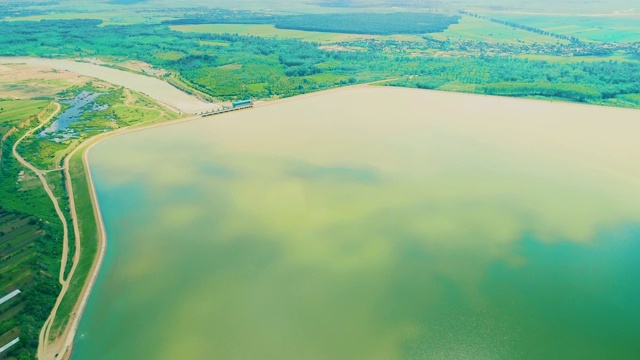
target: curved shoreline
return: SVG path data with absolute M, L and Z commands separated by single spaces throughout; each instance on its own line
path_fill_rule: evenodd
M 82 151 L 82 162 L 89 189 L 89 193 L 98 231 L 98 249 L 97 254 L 93 261 L 92 266 L 71 314 L 71 318 L 65 326 L 61 336 L 53 342 L 63 343 L 57 358 L 69 359 L 72 352 L 74 339 L 92 291 L 95 285 L 106 254 L 107 244 L 107 235 L 100 207 L 88 157 L 93 147 L 112 137 L 139 131 L 197 120 L 205 119 L 201 116 L 193 116 L 149 125 L 139 124 L 124 128 L 108 133 L 104 133 L 89 139 L 82 143 L 65 158 L 66 175 L 71 195 L 73 194 L 73 187 L 71 181 L 71 174 L 68 167 L 69 161 L 78 151 Z M 351 86 L 341 87 L 285 98 L 255 104 L 256 107 L 270 106 L 309 97 L 313 97 L 328 93 L 346 91 L 354 88 L 368 86 L 372 84 L 359 84 Z M 75 204 L 71 199 L 70 204 L 74 228 L 78 227 L 78 220 L 76 214 Z M 559 102 L 566 106 L 590 106 L 585 104 Z M 496 97 L 491 95 L 465 94 L 456 93 L 456 95 L 471 96 Z M 517 99 L 521 101 L 536 102 L 542 102 L 536 99 Z M 435 91 L 433 90 L 403 88 L 412 91 Z M 639 111 L 634 109 L 614 108 L 620 111 Z M 503 98 L 515 99 L 510 96 Z M 554 101 L 543 101 L 550 103 Z
M 69 164 L 70 160 L 78 151 L 82 151 L 82 162 L 91 200 L 94 216 L 98 230 L 97 236 L 98 240 L 98 249 L 96 257 L 92 260 L 92 266 L 78 298 L 71 313 L 71 317 L 61 332 L 61 336 L 56 339 L 51 345 L 57 343 L 58 350 L 51 359 L 70 359 L 76 334 L 90 296 L 97 281 L 107 248 L 107 235 L 92 175 L 88 156 L 93 147 L 112 137 L 149 129 L 203 119 L 202 115 L 189 117 L 149 125 L 139 124 L 107 133 L 100 134 L 88 139 L 76 147 L 64 160 L 66 171 L 65 180 L 68 185 L 70 210 L 74 229 L 79 229 L 79 225 L 74 198 L 74 193 Z M 359 84 L 354 86 L 340 87 L 326 90 L 257 104 L 258 107 L 272 105 L 310 96 L 316 96 L 330 92 L 344 91 L 356 87 L 366 86 L 370 84 Z M 78 242 L 82 234 L 77 230 L 77 254 L 81 255 L 81 247 Z
M 91 293 L 96 282 L 106 253 L 107 243 L 107 235 L 96 191 L 91 172 L 88 156 L 91 149 L 103 141 L 115 136 L 137 131 L 184 122 L 197 120 L 203 117 L 197 116 L 143 126 L 135 125 L 129 128 L 125 128 L 109 133 L 101 134 L 87 140 L 76 147 L 70 154 L 65 157 L 64 163 L 67 170 L 65 180 L 68 185 L 70 210 L 74 227 L 78 235 L 76 244 L 78 251 L 75 253 L 81 256 L 80 236 L 81 237 L 75 203 L 73 186 L 69 164 L 70 160 L 78 151 L 82 152 L 83 175 L 86 177 L 94 218 L 96 222 L 98 243 L 97 254 L 93 261 L 86 280 L 76 301 L 69 322 L 65 325 L 60 337 L 53 342 L 58 343 L 59 349 L 54 358 L 70 359 L 74 339 Z

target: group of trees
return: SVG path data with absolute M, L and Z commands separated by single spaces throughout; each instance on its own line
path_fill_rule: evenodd
M 458 22 L 460 16 L 449 16 L 441 14 L 427 12 L 417 13 L 391 13 L 387 14 L 375 13 L 327 14 L 283 15 L 275 15 L 245 11 L 218 9 L 210 9 L 195 16 L 163 21 L 164 25 L 207 24 L 273 24 L 276 28 L 285 29 L 340 33 L 385 35 L 398 34 L 421 34 L 445 31 L 450 25 Z
M 537 28 L 508 21 L 492 18 L 480 15 L 466 11 L 460 11 L 462 14 L 486 20 L 496 23 L 508 26 L 514 28 L 531 32 L 539 34 L 573 42 L 581 42 L 577 37 L 559 34 L 547 31 Z
M 486 94 L 513 96 L 544 96 L 583 102 L 606 104 L 619 100 L 640 106 L 640 61 L 563 62 L 537 61 L 505 56 L 413 56 L 412 51 L 463 49 L 467 45 L 427 40 L 419 44 L 395 41 L 365 40 L 343 45 L 355 47 L 358 51 L 324 51 L 317 44 L 295 40 L 283 40 L 228 34 L 197 34 L 172 31 L 165 25 L 102 26 L 98 20 L 59 20 L 34 22 L 0 22 L 0 55 L 55 57 L 85 57 L 106 56 L 123 60 L 141 60 L 170 71 L 175 84 L 186 84 L 213 97 L 227 99 L 264 98 L 274 96 L 285 97 L 347 84 L 399 77 L 392 85 L 437 89 L 454 89 Z M 26 346 L 16 348 L 15 352 L 22 353 L 37 346 L 37 332 L 49 311 L 59 287 L 54 278 L 45 275 L 48 270 L 55 271 L 60 249 L 57 245 L 61 230 L 49 200 L 42 190 L 18 191 L 15 178 L 21 168 L 11 155 L 11 146 L 20 134 L 16 133 L 3 142 L 0 163 L 0 207 L 31 214 L 40 214 L 42 237 L 37 240 L 37 260 L 32 264 L 39 269 L 35 284 L 24 295 L 29 298 L 24 316 L 18 319 Z M 349 16 L 350 24 L 334 15 L 318 15 L 312 25 L 331 24 L 331 31 L 347 31 L 358 17 Z M 376 25 L 380 31 L 400 31 L 400 17 L 394 25 Z M 122 92 L 114 92 L 102 99 L 109 104 L 114 97 L 122 97 Z M 478 50 L 484 44 L 472 42 L 468 51 Z M 371 14 L 363 14 L 361 21 L 371 21 Z M 449 19 L 437 25 L 443 27 Z M 170 53 L 176 56 L 160 56 Z
M 161 23 L 167 25 L 178 25 L 201 24 L 272 24 L 281 17 L 276 15 L 254 12 L 246 10 L 209 9 L 203 9 L 195 13 L 190 9 L 184 9 L 187 14 L 185 17 L 178 19 L 166 20 Z
M 428 13 L 391 13 L 387 14 L 373 13 L 327 14 L 289 16 L 276 19 L 275 28 L 312 31 L 342 33 L 388 35 L 397 34 L 424 34 L 444 31 L 451 25 L 458 22 L 459 17 L 426 12 Z
M 459 88 L 471 92 L 494 95 L 513 96 L 544 96 L 582 102 L 605 104 L 613 99 L 624 98 L 625 94 L 640 94 L 640 81 L 632 77 L 640 73 L 640 63 L 626 62 L 585 62 L 567 63 L 536 61 L 514 58 L 486 57 L 475 58 L 471 57 L 460 57 L 445 59 L 424 59 L 412 67 L 405 66 L 404 74 L 413 76 L 396 81 L 393 85 L 435 89 L 448 89 L 451 84 L 464 85 Z M 406 64 L 411 64 L 413 59 L 405 58 Z
M 313 43 L 295 40 L 274 39 L 226 34 L 180 33 L 162 25 L 99 26 L 101 22 L 94 20 L 71 20 L 67 21 L 43 21 L 35 23 L 0 23 L 0 55 L 64 56 L 107 56 L 145 61 L 179 75 L 182 82 L 192 85 L 198 90 L 218 98 L 229 99 L 252 97 L 289 96 L 353 82 L 363 82 L 405 75 L 417 75 L 421 83 L 439 84 L 456 83 L 474 85 L 467 88 L 477 92 L 519 96 L 530 91 L 534 94 L 566 98 L 575 101 L 598 101 L 623 95 L 640 93 L 640 63 L 611 61 L 593 62 L 560 62 L 538 61 L 502 56 L 465 56 L 443 57 L 430 56 L 416 57 L 411 55 L 412 49 L 419 47 L 427 51 L 429 47 L 440 49 L 461 47 L 449 42 L 428 42 L 417 44 L 394 41 L 368 40 L 350 44 L 358 46 L 359 51 L 325 51 Z M 408 86 L 417 86 L 416 81 L 403 81 Z M 178 55 L 171 58 L 158 55 L 167 53 Z M 567 91 L 566 86 L 575 86 L 575 90 Z M 221 44 L 226 46 L 205 45 L 208 43 Z M 529 84 L 516 86 L 505 83 Z

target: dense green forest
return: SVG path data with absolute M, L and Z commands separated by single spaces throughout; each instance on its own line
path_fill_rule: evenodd
M 389 35 L 396 34 L 423 34 L 443 31 L 458 21 L 459 17 L 432 13 L 394 13 L 386 14 L 362 13 L 360 14 L 326 14 L 291 16 L 280 18 L 275 23 L 276 28 L 312 31 L 344 33 Z
M 418 45 L 409 42 L 370 40 L 350 44 L 358 47 L 356 51 L 327 51 L 313 43 L 296 40 L 284 40 L 226 34 L 180 33 L 162 25 L 101 26 L 100 21 L 92 20 L 52 21 L 0 23 L 0 54 L 52 57 L 109 57 L 121 60 L 131 59 L 140 60 L 171 71 L 174 78 L 212 96 L 222 99 L 285 97 L 337 86 L 404 76 L 396 85 L 514 96 L 537 95 L 559 97 L 573 101 L 636 107 L 625 95 L 640 94 L 640 63 L 633 61 L 567 62 L 540 61 L 517 57 L 484 55 L 476 56 L 444 56 L 428 55 L 429 47 L 437 51 L 452 45 L 440 42 L 426 42 Z M 417 45 L 424 52 L 417 55 L 413 52 Z
M 254 12 L 246 10 L 235 10 L 235 11 L 224 9 L 200 9 L 196 12 L 192 11 L 186 11 L 186 14 L 182 18 L 162 21 L 163 24 L 170 25 L 201 24 L 273 24 L 278 19 L 282 17 L 280 16 Z M 174 11 L 169 11 L 169 14 L 174 14 Z

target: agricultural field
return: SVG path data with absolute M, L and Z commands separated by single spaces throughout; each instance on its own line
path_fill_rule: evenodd
M 200 24 L 196 25 L 181 25 L 169 26 L 173 30 L 187 33 L 234 34 L 249 36 L 258 36 L 266 38 L 287 39 L 296 39 L 304 41 L 322 43 L 329 43 L 344 42 L 363 39 L 392 40 L 405 41 L 423 41 L 422 37 L 415 35 L 373 35 L 336 33 L 282 29 L 278 29 L 274 25 L 262 24 Z M 209 42 L 203 41 L 203 44 L 213 46 L 228 46 L 228 43 L 214 42 Z
M 460 20 L 458 24 L 451 25 L 445 32 L 429 34 L 432 38 L 443 41 L 447 40 L 452 41 L 476 41 L 492 43 L 530 44 L 534 43 L 547 44 L 554 44 L 562 41 L 551 37 L 538 34 L 496 23 L 487 20 L 464 15 Z
M 46 100 L 5 100 L 0 102 L 0 138 L 4 138 L 5 136 L 12 128 L 20 125 L 27 119 L 34 116 L 44 109 L 50 102 Z
M 494 18 L 533 27 L 558 34 L 574 36 L 584 41 L 607 42 L 633 42 L 640 41 L 640 15 L 636 14 L 622 15 L 596 16 L 543 15 L 491 13 L 486 15 Z
M 19 336 L 21 342 L 13 347 L 10 353 L 33 357 L 39 331 L 51 308 L 59 290 L 57 275 L 59 268 L 61 250 L 59 240 L 61 236 L 61 226 L 55 214 L 51 203 L 36 176 L 19 165 L 11 153 L 11 147 L 20 135 L 37 123 L 38 114 L 45 114 L 51 101 L 47 100 L 11 100 L 0 102 L 0 123 L 3 129 L 2 153 L 0 164 L 0 298 L 15 290 L 21 290 L 20 294 L 0 307 L 0 336 L 6 343 Z

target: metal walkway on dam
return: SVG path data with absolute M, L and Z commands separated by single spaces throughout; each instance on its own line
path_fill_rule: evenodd
M 219 110 L 215 110 L 207 113 L 202 114 L 202 117 L 204 117 L 216 115 L 224 113 L 246 109 L 251 108 L 253 108 L 253 104 L 247 104 L 249 105 L 245 105 L 233 107 L 225 107 Z

